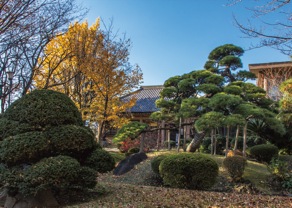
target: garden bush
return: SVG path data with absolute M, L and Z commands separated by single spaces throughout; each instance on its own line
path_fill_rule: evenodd
M 226 169 L 228 172 L 233 181 L 238 181 L 241 179 L 244 172 L 245 168 L 247 164 L 247 163 L 246 159 L 241 156 L 235 155 L 234 156 L 228 157 L 227 157 L 223 160 L 223 164 Z
M 104 173 L 113 170 L 115 166 L 115 161 L 111 154 L 108 152 L 102 149 L 96 149 L 96 150 L 91 153 L 91 154 L 86 160 L 84 164 L 100 173 Z
M 20 123 L 24 123 L 28 124 L 35 129 L 42 129 L 47 126 L 53 126 L 66 125 L 70 124 L 82 126 L 83 124 L 82 120 L 81 115 L 73 102 L 70 98 L 59 92 L 54 91 L 50 90 L 34 90 L 33 92 L 26 95 L 12 103 L 3 116 L 5 118 L 9 120 L 16 121 Z
M 92 134 L 90 130 L 81 126 L 71 125 L 61 125 L 63 126 L 53 127 L 51 128 L 46 131 L 46 136 L 50 143 L 52 150 L 55 154 L 61 154 L 70 155 L 68 156 L 74 155 L 74 157 L 81 160 L 85 155 L 86 158 L 86 152 L 91 152 L 88 150 L 91 150 L 97 148 L 101 148 L 98 144 L 95 148 L 96 143 Z M 72 145 L 67 145 L 70 143 Z
M 217 163 L 212 159 L 204 155 L 187 153 L 183 153 L 181 154 L 171 155 L 162 160 L 159 167 L 159 172 L 164 184 L 173 187 L 177 188 L 198 189 L 207 189 L 211 187 L 215 184 L 218 173 L 219 168 Z
M 18 165 L 22 163 L 30 163 L 38 161 L 40 157 L 48 156 L 48 152 L 50 152 L 49 143 L 42 132 L 32 131 L 34 132 L 29 132 L 21 134 L 6 138 L 0 143 L 0 150 L 1 148 L 0 157 L 0 161 L 4 162 L 8 165 Z
M 152 171 L 158 175 L 159 175 L 159 168 L 161 161 L 167 157 L 168 155 L 163 154 L 165 155 L 161 155 L 154 157 L 151 161 L 151 167 Z
M 84 126 L 79 111 L 72 101 L 64 94 L 49 90 L 35 90 L 24 96 L 13 103 L 9 107 L 0 118 L 0 162 L 1 166 L 0 171 L 1 174 L 0 179 L 9 196 L 16 197 L 20 202 L 24 201 L 28 203 L 35 201 L 40 201 L 39 196 L 43 194 L 45 198 L 50 196 L 54 190 L 85 189 L 95 187 L 96 181 L 97 171 L 88 166 L 95 166 L 89 162 L 84 164 L 93 151 L 101 149 L 94 139 L 94 135 L 90 129 Z M 43 204 L 44 208 L 48 204 Z
M 268 144 L 260 144 L 262 145 L 257 145 L 250 148 L 250 155 L 260 162 L 264 162 L 269 163 L 272 159 L 273 157 L 278 156 L 278 147 L 274 146 L 276 145 Z

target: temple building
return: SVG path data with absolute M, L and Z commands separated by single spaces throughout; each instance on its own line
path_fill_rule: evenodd
M 274 100 L 278 100 L 281 99 L 282 95 L 280 91 L 279 92 L 279 88 L 282 82 L 290 78 L 292 78 L 292 61 L 287 61 L 289 62 L 275 62 L 267 63 L 249 64 L 249 70 L 255 74 L 257 78 L 257 86 L 261 87 L 262 88 L 266 91 L 268 97 Z

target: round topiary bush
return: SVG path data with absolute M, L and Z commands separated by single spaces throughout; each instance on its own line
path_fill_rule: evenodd
M 158 175 L 159 175 L 159 168 L 161 161 L 167 157 L 169 155 L 161 155 L 154 157 L 151 161 L 151 167 L 152 171 Z
M 256 145 L 250 148 L 250 155 L 256 159 L 257 160 L 261 162 L 271 163 L 270 162 L 274 156 L 278 156 L 279 149 L 275 145 L 269 144 L 263 144 L 259 145 Z
M 159 167 L 159 172 L 163 180 L 163 183 L 172 187 L 178 188 L 197 189 L 207 189 L 211 187 L 215 184 L 219 169 L 218 164 L 212 159 L 206 156 L 198 154 L 184 153 L 175 155 L 171 155 L 162 160 Z
M 235 155 L 234 156 L 228 157 L 227 157 L 223 160 L 223 164 L 226 169 L 228 172 L 233 181 L 238 181 L 241 179 L 244 172 L 245 168 L 247 164 L 247 162 L 245 158 L 241 156 Z
M 112 157 L 110 153 L 102 149 L 96 149 L 96 150 L 92 152 L 90 156 L 86 159 L 85 164 L 86 165 L 91 168 L 95 170 L 100 173 L 104 173 L 113 170 L 115 166 L 115 161 L 113 157 Z
M 88 157 L 96 150 L 101 148 L 94 140 L 94 135 L 90 129 L 84 126 L 79 111 L 72 101 L 64 94 L 49 90 L 35 90 L 16 101 L 8 108 L 0 118 L 0 162 L 1 166 L 0 171 L 1 174 L 0 179 L 8 194 L 7 200 L 10 200 L 9 204 L 17 199 L 18 204 L 26 203 L 43 202 L 43 204 L 33 205 L 39 207 L 47 207 L 49 202 L 43 199 L 49 198 L 53 201 L 53 190 L 65 191 L 69 189 L 82 189 L 93 188 L 96 184 L 97 171 L 91 168 L 92 164 L 89 162 L 84 165 L 84 161 L 89 161 Z
M 47 126 L 55 126 L 72 124 L 73 125 L 83 125 L 81 115 L 72 100 L 68 97 L 62 93 L 50 90 L 35 90 L 12 103 L 3 116 L 5 118 L 12 121 L 16 121 L 20 123 L 25 123 L 36 129 L 42 129 Z

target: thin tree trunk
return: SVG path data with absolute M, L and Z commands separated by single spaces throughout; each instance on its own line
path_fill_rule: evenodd
M 179 123 L 179 132 L 177 146 L 177 152 L 179 152 L 180 147 L 180 143 L 181 131 L 181 127 L 182 119 L 180 116 Z
M 228 124 L 227 128 L 226 141 L 225 156 L 226 158 L 229 150 L 229 137 L 230 131 L 230 127 Z
M 139 153 L 144 153 L 144 148 L 145 136 L 145 132 L 143 132 L 141 136 L 140 143 L 140 148 Z
M 239 133 L 240 127 L 241 126 L 237 125 L 236 134 L 234 147 L 234 151 L 237 150 L 238 142 Z
M 189 144 L 187 148 L 187 152 L 195 152 L 200 146 L 200 145 L 204 138 L 206 134 L 206 132 L 202 132 L 200 133 L 196 133 L 190 144 Z
M 243 156 L 246 157 L 246 150 L 247 136 L 247 121 L 246 123 L 243 130 Z
M 165 127 L 165 121 L 162 121 L 161 126 L 162 126 L 161 135 L 161 145 L 159 146 L 164 147 L 165 143 L 166 134 L 166 130 L 164 129 Z
M 214 155 L 218 154 L 217 153 L 217 141 L 216 132 L 216 128 L 214 131 Z
M 160 149 L 160 141 L 162 140 L 161 135 L 161 131 L 163 130 L 158 130 L 157 133 L 157 142 L 156 140 L 157 144 L 157 151 L 161 150 Z
M 184 127 L 184 133 L 183 137 L 184 135 L 183 146 L 183 151 L 186 152 L 186 127 Z
M 168 150 L 170 151 L 171 149 L 170 140 L 171 142 L 170 137 L 170 130 L 168 130 L 167 132 L 168 140 L 167 138 L 168 144 L 167 142 L 168 146 Z
M 211 155 L 215 154 L 214 153 L 214 129 L 212 129 L 211 132 Z

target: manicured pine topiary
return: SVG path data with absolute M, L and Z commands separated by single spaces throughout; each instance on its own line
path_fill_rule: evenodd
M 8 195 L 6 202 L 6 207 L 19 206 L 12 203 L 17 197 L 19 205 L 25 201 L 33 207 L 44 207 L 58 204 L 52 195 L 52 190 L 86 189 L 95 187 L 98 168 L 94 167 L 98 162 L 91 164 L 88 160 L 94 152 L 101 148 L 94 139 L 94 135 L 90 129 L 84 126 L 79 111 L 73 102 L 64 94 L 49 90 L 36 90 L 19 99 L 12 104 L 0 118 L 0 175 L 1 184 L 6 188 Z M 107 153 L 103 152 L 109 160 L 114 159 L 109 157 Z
M 159 167 L 159 172 L 164 184 L 176 188 L 199 189 L 207 189 L 211 187 L 215 184 L 219 169 L 218 165 L 212 158 L 202 155 L 198 154 L 186 153 L 180 153 L 182 154 L 171 155 L 162 160 Z
M 238 155 L 236 155 L 227 157 L 223 160 L 223 164 L 226 169 L 228 172 L 233 181 L 240 181 L 244 172 L 245 168 L 247 164 L 247 160 L 243 157 Z
M 275 145 L 269 144 L 262 144 L 260 145 L 256 145 L 250 148 L 250 155 L 256 159 L 257 160 L 261 162 L 263 162 L 270 163 L 270 162 L 274 156 L 275 157 L 278 156 L 279 149 Z

